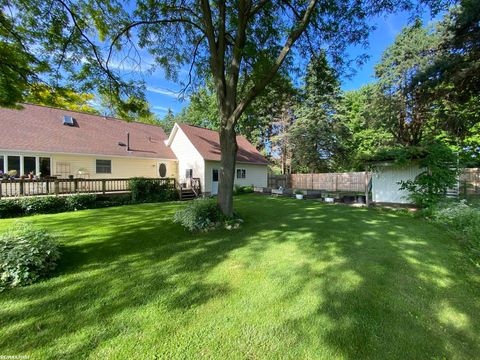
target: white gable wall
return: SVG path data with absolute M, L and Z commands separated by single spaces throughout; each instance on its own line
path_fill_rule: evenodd
M 180 128 L 176 124 L 172 131 L 175 131 L 174 135 L 171 141 L 170 147 L 178 159 L 178 178 L 179 182 L 185 182 L 186 169 L 193 169 L 193 177 L 199 178 L 203 189 L 205 182 L 205 162 L 203 158 Z
M 380 203 L 392 203 L 407 204 L 412 202 L 408 198 L 409 193 L 405 190 L 400 190 L 400 181 L 412 180 L 424 170 L 417 165 L 413 164 L 405 167 L 399 167 L 391 165 L 378 166 L 372 177 L 372 201 Z
M 253 185 L 257 187 L 267 187 L 267 181 L 268 165 L 261 165 L 245 163 L 240 163 L 236 162 L 236 169 L 246 169 L 246 179 L 237 179 L 235 169 L 235 185 L 246 186 Z M 205 161 L 205 181 L 202 185 L 202 191 L 209 193 L 211 192 L 212 180 L 212 169 L 220 169 L 220 161 Z

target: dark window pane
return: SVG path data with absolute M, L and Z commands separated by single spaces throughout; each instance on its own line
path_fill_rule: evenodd
M 8 156 L 8 171 L 16 171 L 16 176 L 20 176 L 20 157 L 18 156 Z
M 111 173 L 111 160 L 96 160 L 96 173 L 109 174 Z
M 237 179 L 242 179 L 246 178 L 246 170 L 244 169 L 237 169 L 236 171 L 236 175 Z
M 27 175 L 32 172 L 33 173 L 35 173 L 36 167 L 36 161 L 35 157 L 24 157 L 24 175 Z
M 38 175 L 45 176 L 51 176 L 51 163 L 50 158 L 42 157 L 39 158 L 40 166 L 40 174 Z
M 167 170 L 166 165 L 163 163 L 162 162 L 159 166 L 159 176 L 163 178 L 166 176 Z
M 4 157 L 2 156 L 0 156 L 0 171 L 2 175 L 5 171 L 4 166 Z
M 217 182 L 218 182 L 219 172 L 218 174 L 218 169 L 213 169 L 212 174 L 212 181 Z

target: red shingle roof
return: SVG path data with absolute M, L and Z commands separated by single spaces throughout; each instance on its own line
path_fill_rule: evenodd
M 128 122 L 118 119 L 42 106 L 25 104 L 22 110 L 4 109 L 0 107 L 0 149 L 9 150 L 21 150 L 42 152 L 88 154 L 171 159 L 177 159 L 172 150 L 165 145 L 164 141 L 167 137 L 163 129 L 158 126 L 134 122 Z M 73 116 L 75 126 L 63 125 L 63 115 Z M 125 147 L 119 146 L 119 142 L 127 143 L 127 131 L 130 135 L 130 143 L 131 153 L 127 152 Z
M 189 139 L 205 160 L 220 161 L 221 155 L 219 136 L 219 132 L 186 124 L 177 124 Z M 236 162 L 259 164 L 268 164 L 267 160 L 259 152 L 247 139 L 242 136 L 238 136 L 236 137 L 238 148 Z

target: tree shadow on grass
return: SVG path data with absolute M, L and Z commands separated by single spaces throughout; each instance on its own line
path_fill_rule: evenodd
M 174 318 L 183 316 L 190 310 L 235 294 L 227 277 L 214 280 L 208 277 L 212 270 L 240 250 L 248 253 L 240 265 L 248 269 L 264 262 L 272 248 L 288 245 L 298 258 L 290 258 L 285 253 L 285 267 L 280 270 L 265 266 L 266 275 L 271 282 L 288 283 L 279 294 L 287 315 L 279 322 L 278 333 L 287 334 L 286 342 L 306 357 L 317 358 L 327 348 L 331 356 L 347 358 L 472 358 L 480 352 L 478 337 L 480 333 L 479 280 L 452 239 L 441 237 L 436 229 L 420 220 L 368 210 L 323 205 L 312 201 L 298 202 L 290 200 L 251 196 L 243 196 L 235 203 L 247 224 L 238 232 L 219 231 L 193 235 L 181 230 L 169 220 L 179 204 L 148 205 L 106 209 L 35 218 L 38 225 L 57 230 L 64 240 L 63 257 L 56 277 L 32 286 L 18 289 L 1 294 L 4 306 L 0 311 L 0 353 L 34 353 L 48 357 L 77 358 L 87 357 L 108 341 L 143 329 L 142 320 L 125 322 L 122 315 L 129 312 L 145 316 L 140 310 L 155 308 L 152 316 L 172 319 L 157 324 L 156 332 L 167 333 L 180 326 L 188 326 L 189 316 L 177 323 Z M 303 302 L 306 290 L 316 301 L 307 314 L 286 311 Z M 264 357 L 285 355 L 268 353 Z
M 116 316 L 130 309 L 134 310 L 158 300 L 162 311 L 181 312 L 227 295 L 230 290 L 228 284 L 205 281 L 208 271 L 222 261 L 231 250 L 243 245 L 243 239 L 239 237 L 230 242 L 226 237 L 227 233 L 219 231 L 214 234 L 189 234 L 170 221 L 172 213 L 179 205 L 163 206 L 160 214 L 153 205 L 144 205 L 140 210 L 132 207 L 119 213 L 112 209 L 65 214 L 67 219 L 48 216 L 37 220 L 38 225 L 57 230 L 64 239 L 62 249 L 63 255 L 55 277 L 32 286 L 10 290 L 2 295 L 2 300 L 7 306 L 0 310 L 0 322 L 2 326 L 0 341 L 1 354 L 27 354 L 33 351 L 66 358 L 86 356 L 103 342 L 120 335 L 124 331 L 119 324 L 114 325 Z M 84 332 L 89 341 L 81 341 L 82 336 L 78 336 L 79 341 L 64 347 L 64 343 Z M 59 221 L 67 221 L 69 226 L 61 225 Z
M 275 238 L 278 243 L 291 241 L 291 233 L 299 232 L 305 235 L 297 238 L 296 244 L 307 260 L 290 275 L 296 277 L 296 285 L 284 292 L 284 301 L 293 304 L 301 299 L 303 289 L 314 287 L 318 293 L 318 305 L 307 315 L 285 319 L 282 331 L 294 333 L 299 342 L 295 345 L 306 349 L 307 357 L 315 357 L 315 352 L 308 354 L 314 348 L 320 352 L 322 346 L 330 348 L 334 356 L 350 359 L 369 358 L 476 358 L 480 353 L 480 313 L 479 292 L 480 277 L 453 239 L 439 236 L 438 230 L 424 221 L 390 213 L 380 214 L 371 210 L 346 208 L 339 206 L 326 207 L 312 203 L 295 207 L 289 202 L 284 218 L 277 212 L 279 223 Z M 257 242 L 252 253 L 253 258 L 261 256 L 263 243 Z M 318 261 L 329 265 L 319 268 Z M 322 216 L 314 215 L 322 210 Z M 319 325 L 319 319 L 325 319 Z

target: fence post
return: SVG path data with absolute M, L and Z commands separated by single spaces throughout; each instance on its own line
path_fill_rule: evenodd
M 366 206 L 369 207 L 369 190 L 368 192 L 369 184 L 368 175 L 368 171 L 365 171 L 365 190 L 366 202 Z
M 20 195 L 23 195 L 24 193 L 24 180 L 22 179 L 20 179 L 19 186 L 19 191 Z
M 104 179 L 102 179 L 102 193 L 105 194 L 106 192 L 106 180 Z
M 55 179 L 54 182 L 54 191 L 56 196 L 58 196 L 59 192 L 60 188 L 59 190 L 59 183 L 58 179 Z

